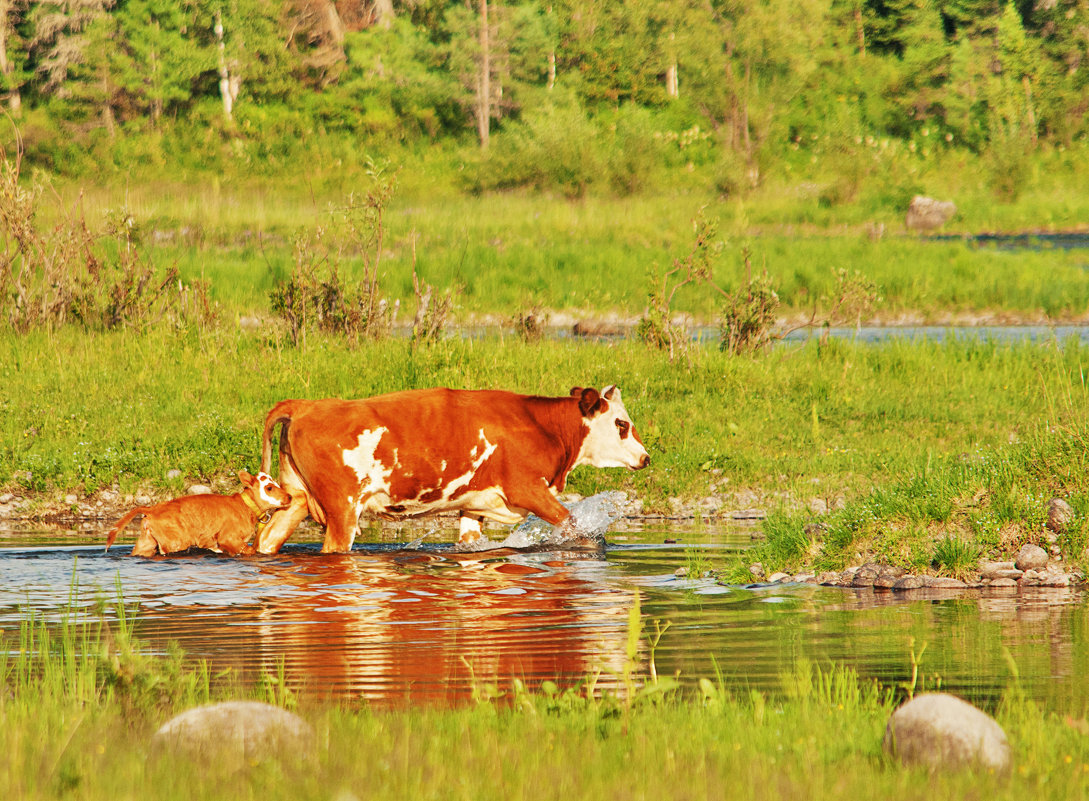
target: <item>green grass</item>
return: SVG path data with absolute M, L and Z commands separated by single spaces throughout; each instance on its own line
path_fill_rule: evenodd
M 1084 251 L 1043 250 L 1009 252 L 952 241 L 926 241 L 903 231 L 902 214 L 859 207 L 811 216 L 804 209 L 817 201 L 798 197 L 791 184 L 772 185 L 743 200 L 721 198 L 709 190 L 678 183 L 663 191 L 624 198 L 590 197 L 574 202 L 531 193 L 461 196 L 446 184 L 426 181 L 426 167 L 413 162 L 403 168 L 401 180 L 386 217 L 382 287 L 389 296 L 406 304 L 401 320 L 411 319 L 413 258 L 423 279 L 441 289 L 456 289 L 459 318 L 505 318 L 534 305 L 578 315 L 616 314 L 634 319 L 644 311 L 651 280 L 689 250 L 693 220 L 701 207 L 718 220 L 725 248 L 715 270 L 719 284 L 731 289 L 744 279 L 743 252 L 749 251 L 754 270 L 767 270 L 779 290 L 785 316 L 808 315 L 815 300 L 833 289 L 837 271 L 858 272 L 876 284 L 882 299 L 874 313 L 880 320 L 941 320 L 982 315 L 1018 319 L 1082 319 L 1089 309 L 1089 280 Z M 365 175 L 348 171 L 335 188 L 285 180 L 222 182 L 218 179 L 61 186 L 55 208 L 42 208 L 43 220 L 79 202 L 94 227 L 107 210 L 126 206 L 144 228 L 147 250 L 159 265 L 177 263 L 185 279 L 206 278 L 227 316 L 268 314 L 268 291 L 291 272 L 293 239 L 301 229 L 323 225 L 334 240 L 338 231 L 328 211 L 371 185 Z M 1069 206 L 1077 198 L 1052 186 L 1055 195 L 1035 194 L 1033 203 L 1005 210 L 1009 224 L 996 224 L 997 204 L 980 201 L 979 211 L 949 223 L 950 231 L 1046 230 L 1076 227 L 1087 218 L 1084 205 Z M 674 308 L 712 323 L 719 311 L 716 294 L 691 288 L 678 294 Z M 869 222 L 884 223 L 888 233 L 874 241 L 868 236 Z M 348 274 L 360 266 L 349 258 Z
M 710 798 L 728 792 L 756 799 L 869 797 L 918 798 L 921 788 L 938 797 L 966 797 L 1066 799 L 1084 797 L 1089 776 L 1089 747 L 1083 710 L 1044 711 L 1020 694 L 1015 679 L 993 713 L 1010 738 L 1014 766 L 1009 777 L 974 771 L 933 773 L 902 767 L 881 752 L 885 722 L 906 691 L 859 679 L 849 668 L 796 661 L 776 692 L 729 692 L 711 676 L 700 680 L 698 692 L 677 693 L 670 679 L 654 680 L 647 665 L 628 665 L 621 689 L 612 695 L 593 692 L 592 677 L 572 687 L 481 686 L 477 703 L 457 708 L 418 706 L 381 711 L 344 705 L 316 705 L 267 690 L 271 682 L 245 688 L 174 656 L 153 656 L 128 635 L 126 621 L 107 614 L 75 614 L 54 625 L 26 617 L 21 633 L 0 654 L 0 786 L 7 797 L 25 799 L 202 798 L 206 799 L 451 798 Z M 257 698 L 293 708 L 315 727 L 314 758 L 308 762 L 266 760 L 253 765 L 233 765 L 228 757 L 204 765 L 157 757 L 150 747 L 151 734 L 167 719 L 192 705 L 229 698 Z M 633 635 L 641 629 L 636 606 Z

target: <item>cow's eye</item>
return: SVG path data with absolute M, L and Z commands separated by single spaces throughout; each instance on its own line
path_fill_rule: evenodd
M 629 433 L 630 429 L 630 423 L 623 420 L 617 419 L 615 422 L 618 429 L 619 434 L 622 439 L 627 437 Z

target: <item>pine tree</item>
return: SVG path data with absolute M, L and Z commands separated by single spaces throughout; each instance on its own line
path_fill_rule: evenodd
M 211 55 L 206 48 L 201 48 L 191 33 L 192 19 L 175 0 L 128 0 L 113 15 L 116 22 L 118 47 L 112 50 L 110 60 L 118 86 L 156 123 L 165 111 L 179 104 L 189 101 L 197 78 L 212 68 Z

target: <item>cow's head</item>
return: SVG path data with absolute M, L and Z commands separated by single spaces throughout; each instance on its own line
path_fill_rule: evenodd
M 596 389 L 575 387 L 570 394 L 577 398 L 584 424 L 588 429 L 577 458 L 575 464 L 587 464 L 597 467 L 626 467 L 630 469 L 641 469 L 649 465 L 650 458 L 622 402 L 620 390 L 614 386 L 608 386 L 599 393 Z

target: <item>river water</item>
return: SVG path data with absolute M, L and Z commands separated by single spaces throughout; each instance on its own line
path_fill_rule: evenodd
M 920 654 L 921 687 L 948 689 L 992 709 L 1014 682 L 1048 709 L 1081 714 L 1089 707 L 1089 608 L 1080 589 L 895 593 L 801 585 L 746 587 L 720 585 L 712 578 L 677 578 L 677 567 L 716 567 L 751 544 L 755 529 L 743 526 L 638 529 L 619 523 L 609 531 L 605 553 L 489 551 L 458 554 L 440 531 L 369 528 L 350 555 L 322 555 L 313 529 L 276 556 L 232 559 L 204 553 L 152 560 L 128 557 L 131 539 L 104 553 L 104 531 L 11 531 L 0 534 L 0 632 L 10 645 L 31 610 L 38 619 L 59 620 L 72 603 L 86 615 L 121 596 L 128 607 L 138 606 L 136 634 L 152 650 L 165 651 L 173 641 L 191 658 L 208 660 L 214 672 L 227 669 L 245 682 L 281 672 L 298 694 L 385 706 L 465 701 L 476 681 L 506 688 L 517 678 L 532 688 L 547 679 L 567 687 L 594 673 L 601 689 L 618 686 L 626 658 L 629 611 L 638 595 L 643 623 L 639 669 L 645 673 L 652 656 L 648 633 L 666 627 L 652 655 L 658 675 L 676 675 L 690 687 L 706 676 L 736 692 L 782 692 L 784 678 L 802 659 L 824 667 L 849 666 L 862 676 L 894 688 L 910 679 L 913 653 Z

